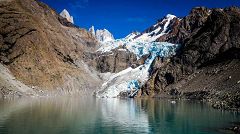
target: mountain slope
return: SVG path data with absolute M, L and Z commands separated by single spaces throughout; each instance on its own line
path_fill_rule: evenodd
M 83 53 L 87 51 L 94 51 L 96 46 L 97 42 L 93 36 L 85 30 L 77 28 L 73 26 L 69 27 L 62 25 L 59 21 L 60 16 L 54 11 L 44 4 L 33 0 L 13 0 L 11 1 L 1 1 L 0 4 L 1 8 L 0 13 L 0 28 L 1 26 L 0 35 L 0 60 L 3 65 L 8 68 L 17 79 L 30 87 L 34 86 L 47 91 L 51 90 L 56 91 L 70 91 L 76 92 L 90 89 L 95 87 L 100 80 L 92 73 L 81 59 L 83 59 Z M 78 88 L 82 86 L 82 89 Z
M 179 32 L 170 40 L 178 42 L 182 42 L 182 46 L 177 56 L 173 57 L 167 63 L 156 59 L 151 79 L 147 83 L 146 85 L 142 87 L 141 95 L 160 96 L 168 96 L 189 98 L 196 99 L 206 99 L 210 101 L 220 108 L 239 108 L 240 106 L 238 103 L 240 96 L 239 72 L 240 46 L 239 40 L 240 32 L 240 9 L 236 7 L 229 7 L 231 8 L 219 9 L 213 9 L 199 8 L 193 9 L 189 15 L 182 20 L 179 26 Z M 183 31 L 187 31 L 191 28 L 191 32 L 187 33 Z M 182 36 L 184 32 L 186 36 Z M 190 24 L 187 26 L 184 24 Z

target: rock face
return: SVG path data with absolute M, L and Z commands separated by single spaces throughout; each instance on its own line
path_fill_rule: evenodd
M 38 87 L 45 91 L 71 92 L 84 92 L 95 88 L 99 81 L 98 77 L 87 68 L 85 63 L 82 61 L 84 52 L 95 51 L 95 47 L 97 46 L 97 42 L 91 33 L 90 33 L 85 30 L 77 28 L 73 26 L 69 27 L 62 24 L 59 20 L 60 16 L 45 4 L 32 0 L 13 0 L 9 1 L 0 2 L 0 28 L 1 26 L 0 35 L 0 61 L 4 66 L 8 68 L 16 79 L 29 86 L 30 87 Z
M 180 20 L 182 21 L 176 22 L 175 21 L 173 30 L 169 32 L 171 33 L 168 33 L 172 36 L 170 36 L 164 40 L 161 41 L 165 41 L 173 43 L 177 43 L 184 44 L 185 39 L 190 38 L 190 36 L 196 34 L 200 28 L 202 28 L 209 15 L 210 15 L 212 11 L 211 10 L 204 7 L 195 7 L 197 8 L 193 8 L 189 14 L 185 17 Z
M 61 16 L 67 20 L 67 21 L 72 23 L 73 24 L 74 24 L 73 17 L 74 16 L 70 16 L 69 12 L 65 9 L 60 13 L 60 17 Z
M 93 37 L 94 35 L 95 37 L 99 42 L 104 43 L 109 41 L 113 41 L 114 39 L 113 35 L 106 29 L 97 29 L 96 32 L 94 26 L 92 26 L 89 28 L 89 32 L 92 33 Z
M 187 96 L 186 92 L 193 92 L 197 91 L 193 96 L 201 95 L 201 99 L 205 98 L 213 100 L 214 103 L 218 103 L 219 100 L 224 103 L 218 107 L 225 108 L 239 108 L 238 100 L 240 91 L 240 85 L 236 83 L 240 77 L 239 71 L 240 61 L 239 63 L 240 55 L 240 9 L 236 7 L 232 7 L 223 9 L 208 9 L 200 7 L 192 10 L 190 14 L 181 20 L 177 34 L 168 39 L 169 41 L 182 43 L 182 47 L 179 51 L 177 56 L 170 59 L 165 59 L 165 61 L 156 59 L 153 68 L 152 77 L 142 89 L 142 95 L 168 95 L 174 93 L 174 95 Z M 219 99 L 225 96 L 228 93 L 228 99 Z M 207 93 L 198 92 L 199 91 L 203 91 Z M 227 76 L 231 74 L 231 77 Z
M 99 40 L 101 42 L 113 41 L 114 39 L 113 35 L 106 29 L 102 29 L 104 30 L 96 30 L 95 37 L 96 35 L 97 40 Z
M 134 68 L 144 63 L 144 59 L 145 59 L 148 57 L 146 56 L 140 59 L 137 59 L 137 56 L 134 54 L 128 51 L 125 51 L 116 49 L 111 52 L 105 53 L 104 54 L 100 53 L 92 54 L 92 53 L 84 55 L 86 56 L 85 58 L 89 65 L 96 69 L 98 72 L 105 73 L 109 72 L 113 73 L 117 73 L 121 71 L 130 67 Z M 90 62 L 87 61 L 91 60 L 90 61 Z

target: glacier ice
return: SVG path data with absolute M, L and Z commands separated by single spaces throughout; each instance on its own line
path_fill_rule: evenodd
M 96 94 L 97 97 L 105 97 L 109 98 L 116 97 L 122 92 L 129 91 L 129 85 L 130 83 L 130 86 L 133 81 L 138 82 L 138 86 L 140 87 L 141 86 L 148 80 L 150 71 L 151 70 L 151 66 L 153 62 L 156 57 L 169 57 L 175 55 L 176 50 L 179 46 L 180 45 L 163 42 L 154 42 L 148 43 L 150 42 L 140 42 L 136 43 L 133 43 L 125 44 L 127 50 L 133 52 L 140 58 L 145 54 L 149 54 L 150 56 L 146 59 L 144 64 L 139 66 L 136 68 L 132 68 L 130 67 L 118 73 L 112 74 L 111 75 L 103 84 L 100 90 L 97 91 Z
M 170 57 L 174 55 L 176 51 L 179 46 L 178 44 L 173 44 L 165 42 L 156 42 L 157 39 L 162 36 L 169 33 L 170 29 L 169 28 L 173 19 L 179 19 L 173 15 L 169 14 L 156 24 L 142 33 L 134 32 L 130 34 L 124 38 L 115 40 L 113 39 L 102 42 L 97 50 L 97 52 L 103 53 L 110 52 L 115 49 L 119 49 L 131 52 L 136 55 L 138 59 L 145 55 L 149 55 L 144 64 L 139 66 L 136 68 L 132 68 L 130 67 L 118 73 L 112 74 L 108 78 L 103 84 L 100 90 L 97 91 L 96 94 L 99 97 L 118 97 L 119 93 L 127 91 L 131 88 L 139 89 L 148 79 L 151 68 L 152 63 L 156 57 Z

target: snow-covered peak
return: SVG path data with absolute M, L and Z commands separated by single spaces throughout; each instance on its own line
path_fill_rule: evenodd
M 101 42 L 105 42 L 114 41 L 114 37 L 113 36 L 107 29 L 102 29 L 104 30 L 96 30 L 96 31 L 95 35 L 97 39 Z
M 134 40 L 135 37 L 141 34 L 140 32 L 133 32 L 131 33 L 124 38 L 129 41 Z
M 165 18 L 167 19 L 171 19 L 176 18 L 176 16 L 171 14 L 167 14 Z
M 146 44 L 150 43 L 150 44 L 155 42 L 163 36 L 164 36 L 171 32 L 171 30 L 173 30 L 176 25 L 176 22 L 180 20 L 179 18 L 178 18 L 174 15 L 168 14 L 160 20 L 154 25 L 153 25 L 141 33 L 137 32 L 133 32 L 126 36 L 125 38 L 119 39 L 114 40 L 113 38 L 108 38 L 103 41 L 102 37 L 99 37 L 104 30 L 100 32 L 95 32 L 99 34 L 98 35 L 96 34 L 97 38 L 102 42 L 105 42 L 100 45 L 98 50 L 96 51 L 99 51 L 103 53 L 106 52 L 108 52 L 121 46 L 123 47 L 125 46 L 129 46 L 129 44 Z
M 73 17 L 73 15 L 72 17 L 66 9 L 65 9 L 60 13 L 60 17 L 61 15 L 62 17 L 67 19 L 67 21 L 72 22 L 70 23 L 74 24 Z
M 95 36 L 95 31 L 94 26 L 92 26 L 89 28 L 89 32 L 93 35 Z
M 97 29 L 96 32 L 94 26 L 92 26 L 89 28 L 89 32 L 94 36 L 95 36 L 98 41 L 102 43 L 110 42 L 115 40 L 112 34 L 106 29 Z
M 175 18 L 179 19 L 174 15 L 169 14 L 167 15 L 163 18 L 164 19 L 159 20 L 156 24 L 147 29 L 142 33 L 140 35 L 136 35 L 136 36 L 132 38 L 136 41 L 140 41 L 151 42 L 155 41 L 162 36 L 169 33 L 172 29 L 171 28 L 172 23 L 174 23 L 173 19 L 174 20 Z

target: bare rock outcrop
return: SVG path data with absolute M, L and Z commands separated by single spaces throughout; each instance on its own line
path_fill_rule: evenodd
M 147 55 L 142 57 L 141 59 L 137 59 L 137 57 L 135 54 L 128 51 L 126 50 L 116 49 L 106 53 L 101 53 L 99 52 L 94 54 L 92 53 L 85 54 L 85 61 L 89 63 L 88 64 L 97 70 L 98 72 L 103 73 L 111 72 L 112 73 L 117 73 L 129 67 L 135 68 L 136 67 L 140 65 L 144 64 L 144 62 L 147 57 Z M 92 60 L 89 60 L 90 59 Z

